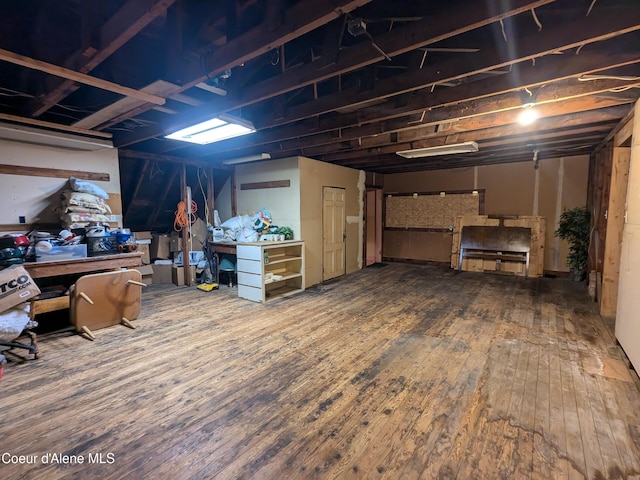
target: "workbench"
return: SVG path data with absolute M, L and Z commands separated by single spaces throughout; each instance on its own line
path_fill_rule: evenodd
M 22 265 L 34 279 L 39 278 L 47 278 L 68 275 L 114 270 L 122 268 L 134 268 L 142 265 L 142 253 L 133 252 L 129 253 L 113 254 L 66 260 L 38 262 L 27 262 Z

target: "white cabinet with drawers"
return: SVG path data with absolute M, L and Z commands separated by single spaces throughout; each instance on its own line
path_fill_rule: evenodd
M 237 244 L 237 268 L 238 276 L 237 280 L 239 297 L 258 302 L 264 302 L 275 298 L 293 294 L 304 290 L 304 241 L 293 241 L 273 242 L 268 241 L 242 244 Z

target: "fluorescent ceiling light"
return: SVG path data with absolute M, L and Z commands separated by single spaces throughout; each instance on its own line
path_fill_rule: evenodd
M 194 86 L 201 89 L 218 95 L 225 96 L 227 95 L 227 91 L 219 87 L 213 86 L 203 82 L 199 83 Z
M 460 143 L 416 149 L 395 152 L 400 156 L 411 159 L 416 158 L 453 154 L 477 152 L 479 149 L 477 142 L 472 141 Z
M 248 156 L 241 157 L 225 160 L 221 163 L 224 165 L 232 165 L 257 161 L 269 159 L 272 157 L 269 153 L 262 153 Z
M 194 143 L 203 145 L 255 132 L 256 130 L 251 122 L 241 119 L 225 115 L 220 115 L 219 117 L 179 130 L 171 134 L 164 136 L 166 138 Z
M 113 148 L 113 143 L 109 140 L 87 137 L 62 133 L 19 125 L 15 125 L 6 123 L 0 123 L 0 139 L 19 142 L 76 150 L 87 151 L 96 151 L 109 148 Z

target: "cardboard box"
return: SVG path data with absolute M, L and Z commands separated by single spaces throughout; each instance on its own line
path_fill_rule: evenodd
M 80 244 L 78 245 L 54 246 L 49 252 L 41 252 L 36 249 L 36 262 L 51 261 L 70 260 L 80 258 L 87 258 L 87 244 Z
M 141 273 L 142 277 L 142 283 L 149 285 L 153 284 L 153 266 L 151 265 L 142 265 L 144 266 L 137 267 L 136 270 L 137 270 Z
M 153 237 L 150 231 L 144 231 L 142 232 L 134 232 L 135 243 L 139 245 L 145 244 L 150 245 Z
M 172 264 L 155 264 L 155 262 L 152 266 L 153 273 L 152 276 L 152 280 L 153 284 L 168 284 L 172 283 Z
M 40 294 L 40 290 L 23 266 L 15 265 L 0 271 L 0 312 L 7 310 L 27 300 Z
M 189 265 L 197 265 L 201 261 L 205 259 L 204 251 L 190 251 L 190 258 Z M 182 266 L 184 264 L 183 259 L 183 252 L 174 252 L 174 265 L 178 266 Z
M 184 286 L 184 266 L 175 266 L 175 265 L 171 267 L 171 272 L 172 282 L 177 286 Z M 192 285 L 195 283 L 196 275 L 196 266 L 190 266 L 191 273 Z
M 150 250 L 150 245 L 148 244 L 137 244 L 137 250 L 138 252 L 143 254 L 141 258 L 143 265 L 148 265 L 151 263 Z
M 182 233 L 180 232 L 172 232 L 171 234 L 170 245 L 170 251 L 173 252 L 178 252 L 182 251 Z
M 161 259 L 170 259 L 170 237 L 167 235 L 162 235 L 154 234 L 152 240 L 150 247 L 150 260 Z

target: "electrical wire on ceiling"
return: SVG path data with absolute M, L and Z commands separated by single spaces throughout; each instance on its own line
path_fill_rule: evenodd
M 205 221 L 208 226 L 212 224 L 210 220 L 210 215 L 209 206 L 207 198 L 206 193 L 202 184 L 200 175 L 202 170 L 202 172 L 206 178 L 208 178 L 206 172 L 200 166 L 197 170 L 198 183 L 203 197 L 204 205 L 204 211 Z
M 502 33 L 505 43 L 508 43 L 508 40 L 505 28 L 504 22 L 502 18 L 500 18 L 499 22 L 500 24 Z
M 531 11 L 534 21 L 538 27 L 538 31 L 542 31 L 543 27 L 540 21 L 537 16 L 534 8 L 532 8 Z
M 586 14 L 586 16 L 589 16 L 597 0 L 592 0 L 592 1 L 590 5 Z
M 604 80 L 612 80 L 629 81 L 631 82 L 636 81 L 640 81 L 640 77 L 636 76 L 628 76 L 606 75 L 590 74 L 588 75 L 583 75 L 577 79 L 583 82 L 587 81 Z M 631 85 L 627 86 L 622 86 L 610 89 L 609 90 L 610 92 L 617 93 L 623 92 L 635 88 L 640 88 L 638 85 Z

